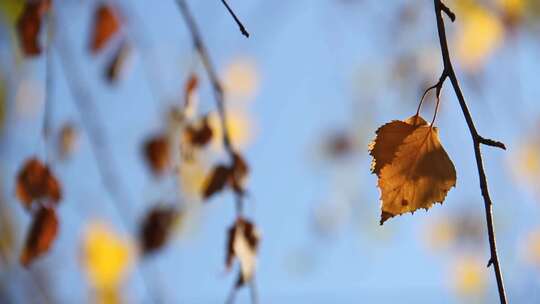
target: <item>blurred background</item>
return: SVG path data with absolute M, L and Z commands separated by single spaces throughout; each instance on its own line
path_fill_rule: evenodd
M 250 164 L 245 212 L 262 233 L 255 282 L 260 303 L 495 303 L 498 299 L 493 269 L 485 267 L 489 257 L 483 205 L 469 132 L 449 82 L 444 85 L 437 121 L 443 145 L 456 166 L 458 179 L 443 205 L 391 219 L 380 227 L 380 207 L 376 176 L 371 174 L 367 147 L 380 124 L 413 116 L 423 91 L 437 81 L 442 69 L 432 0 L 391 1 L 358 0 L 228 1 L 251 35 L 246 40 L 220 1 L 187 1 L 224 87 L 229 129 L 232 140 Z M 227 231 L 234 221 L 234 199 L 229 190 L 203 201 L 200 187 L 213 166 L 226 158 L 218 135 L 205 147 L 176 152 L 172 157 L 178 168 L 158 175 L 149 160 L 148 142 L 178 131 L 173 111 L 190 101 L 185 115 L 194 121 L 206 116 L 215 135 L 221 132 L 209 79 L 192 45 L 187 27 L 174 1 L 112 0 L 107 2 L 118 19 L 119 29 L 98 53 L 89 48 L 97 8 L 105 1 L 54 0 L 53 28 L 43 19 L 39 40 L 45 50 L 38 56 L 24 56 L 15 29 L 25 1 L 0 0 L 0 303 L 223 303 L 236 279 L 237 265 L 229 272 L 224 265 Z M 505 142 L 508 150 L 482 148 L 492 196 L 500 260 L 511 303 L 540 303 L 540 91 L 540 3 L 536 0 L 447 0 L 446 4 L 457 14 L 457 22 L 446 21 L 453 62 L 480 134 Z M 59 223 L 57 236 L 48 251 L 25 267 L 18 263 L 32 219 L 15 191 L 18 173 L 30 157 L 46 162 L 62 188 L 62 198 L 56 209 Z M 155 252 L 146 255 L 140 247 L 140 228 L 146 215 L 157 206 L 168 206 L 177 213 L 168 243 Z M 421 112 L 425 118 L 433 117 L 434 95 L 428 94 Z M 237 303 L 251 303 L 248 287 L 238 290 Z M 197 89 L 186 91 L 186 83 L 195 74 L 198 80 Z M 53 37 L 53 47 L 45 51 L 48 37 Z

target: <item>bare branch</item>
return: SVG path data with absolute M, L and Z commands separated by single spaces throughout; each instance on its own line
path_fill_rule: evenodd
M 501 304 L 506 304 L 507 302 L 502 273 L 499 262 L 496 246 L 496 240 L 493 222 L 492 207 L 492 203 L 488 189 L 488 185 L 482 158 L 480 146 L 482 144 L 493 146 L 505 149 L 504 143 L 484 138 L 478 134 L 471 115 L 459 84 L 458 80 L 451 62 L 445 28 L 444 22 L 442 14 L 443 12 L 449 16 L 453 22 L 455 16 L 448 7 L 443 4 L 441 0 L 434 0 L 434 6 L 439 39 L 444 66 L 444 70 L 443 75 L 446 74 L 450 80 L 454 89 L 467 124 L 472 138 L 479 177 L 481 191 L 484 201 L 485 211 L 491 256 L 489 260 L 488 267 L 493 264 L 497 283 L 499 296 Z
M 226 1 L 227 0 L 221 0 L 221 1 L 224 5 L 235 21 L 239 27 L 240 30 L 242 34 L 243 35 L 247 38 L 249 38 L 250 34 L 247 31 L 242 23 L 231 8 Z

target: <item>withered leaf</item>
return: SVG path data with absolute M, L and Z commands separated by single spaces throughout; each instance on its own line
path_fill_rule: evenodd
M 57 236 L 58 228 L 59 225 L 57 216 L 55 211 L 53 208 L 42 206 L 34 216 L 30 229 L 27 235 L 25 246 L 20 257 L 20 263 L 26 267 L 35 259 L 48 251 Z
M 64 159 L 68 157 L 73 153 L 77 146 L 78 136 L 78 131 L 72 123 L 67 123 L 62 126 L 59 135 L 59 145 L 58 149 L 61 157 Z
M 39 0 L 35 1 L 26 1 L 23 11 L 17 22 L 17 32 L 23 53 L 27 56 L 35 56 L 41 54 L 41 46 L 39 40 L 39 35 L 44 14 L 49 10 L 51 2 L 50 0 Z
M 131 51 L 129 44 L 125 41 L 123 41 L 114 54 L 107 66 L 106 70 L 105 77 L 108 83 L 115 83 L 120 77 L 122 73 L 129 58 Z
M 244 188 L 243 183 L 249 171 L 249 168 L 247 163 L 240 154 L 234 152 L 233 157 L 233 161 L 231 169 L 231 185 L 234 191 L 238 194 L 244 194 Z
M 203 199 L 207 199 L 218 192 L 224 189 L 230 180 L 231 170 L 228 166 L 218 165 L 213 169 L 211 173 L 206 179 L 204 183 L 203 191 L 202 196 L 203 194 Z
M 394 216 L 409 212 L 413 212 L 421 208 L 427 209 L 437 202 L 443 203 L 447 193 L 456 183 L 456 172 L 453 164 L 440 142 L 437 128 L 426 125 L 417 127 L 411 134 L 406 137 L 398 147 L 393 160 L 384 166 L 380 172 L 378 185 L 381 190 L 382 210 L 381 223 Z M 383 136 L 379 136 L 376 141 L 383 142 L 387 139 Z
M 395 120 L 380 127 L 376 132 L 376 137 L 372 143 L 370 143 L 369 148 L 370 155 L 373 157 L 371 165 L 372 174 L 373 173 L 380 177 L 380 172 L 384 166 L 391 163 L 394 158 L 399 146 L 403 143 L 404 139 L 420 126 L 427 125 L 427 122 L 419 116 L 415 115 L 404 121 Z
M 206 145 L 211 141 L 213 134 L 213 130 L 211 129 L 208 116 L 202 118 L 199 124 L 188 125 L 185 130 L 185 135 L 187 139 L 193 146 L 202 147 Z
M 174 207 L 160 206 L 152 209 L 146 216 L 142 224 L 139 236 L 140 245 L 144 254 L 152 253 L 162 248 L 168 240 L 174 224 L 181 214 L 178 209 Z
M 61 198 L 61 188 L 60 184 L 48 167 L 36 158 L 30 158 L 25 163 L 17 175 L 16 188 L 16 194 L 19 199 L 27 209 L 31 208 L 33 202 L 37 200 L 47 200 L 54 203 L 58 203 Z
M 120 23 L 114 9 L 110 6 L 103 4 L 96 9 L 94 16 L 93 25 L 93 30 L 91 38 L 90 47 L 91 50 L 94 54 L 100 51 L 114 35 L 119 31 Z
M 154 174 L 158 175 L 162 174 L 170 167 L 171 159 L 169 143 L 166 136 L 159 135 L 152 138 L 145 142 L 144 147 L 144 154 L 147 162 L 150 168 Z
M 190 106 L 191 101 L 191 97 L 193 93 L 197 88 L 199 83 L 197 75 L 195 73 L 191 73 L 185 84 L 185 88 L 184 90 L 185 94 L 184 99 L 184 107 L 186 108 Z
M 226 249 L 225 265 L 227 269 L 231 268 L 235 258 L 237 258 L 240 264 L 240 276 L 237 282 L 237 287 L 240 287 L 251 280 L 255 271 L 256 263 L 256 257 L 260 240 L 260 235 L 255 225 L 247 219 L 241 217 L 236 220 L 233 226 L 229 228 Z

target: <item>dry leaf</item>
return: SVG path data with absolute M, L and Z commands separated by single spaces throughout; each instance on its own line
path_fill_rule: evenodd
M 129 59 L 131 53 L 131 49 L 129 45 L 126 41 L 123 41 L 116 51 L 112 58 L 109 62 L 105 71 L 105 77 L 108 83 L 114 83 L 120 78 L 123 71 L 124 71 Z
M 231 185 L 234 191 L 238 194 L 244 194 L 244 181 L 247 176 L 249 169 L 248 165 L 244 159 L 238 154 L 234 152 L 233 157 L 233 163 L 231 169 L 230 168 L 231 174 Z
M 159 175 L 163 174 L 170 166 L 171 160 L 170 150 L 168 141 L 166 137 L 160 135 L 152 138 L 145 143 L 144 148 L 144 154 L 147 162 L 154 174 Z
M 193 146 L 202 147 L 206 145 L 212 140 L 213 132 L 210 126 L 208 116 L 205 116 L 200 122 L 199 124 L 192 125 L 188 125 L 185 130 L 185 136 L 188 142 Z
M 437 128 L 426 125 L 418 126 L 411 134 L 404 138 L 402 143 L 398 145 L 395 155 L 380 171 L 378 185 L 381 190 L 382 209 L 381 224 L 389 218 L 408 212 L 413 212 L 421 208 L 427 209 L 437 202 L 442 203 L 449 189 L 456 185 L 456 172 L 452 162 L 441 145 Z M 377 137 L 375 146 L 387 147 L 392 150 L 397 139 L 404 129 L 402 125 L 400 132 L 392 133 L 386 138 L 387 133 L 381 132 Z
M 94 16 L 93 25 L 93 32 L 91 38 L 90 49 L 94 54 L 101 50 L 114 35 L 114 34 L 118 32 L 120 25 L 118 18 L 113 9 L 113 8 L 107 5 L 100 5 L 95 12 Z
M 371 166 L 372 173 L 376 174 L 379 178 L 382 168 L 386 165 L 391 163 L 394 158 L 399 146 L 403 143 L 404 139 L 420 126 L 427 125 L 427 122 L 419 116 L 415 115 L 404 121 L 395 120 L 380 127 L 376 132 L 376 139 L 370 144 L 369 149 L 370 154 L 373 158 Z
M 39 40 L 39 36 L 43 15 L 49 10 L 51 2 L 50 0 L 40 0 L 38 1 L 27 1 L 22 13 L 17 22 L 17 31 L 20 43 L 23 53 L 27 56 L 35 56 L 41 54 L 41 46 Z
M 60 131 L 59 138 L 59 145 L 58 150 L 59 148 L 60 157 L 64 159 L 70 156 L 75 150 L 77 146 L 78 142 L 78 131 L 72 123 L 67 123 L 62 126 Z
M 17 175 L 16 190 L 16 195 L 26 208 L 29 209 L 35 200 L 47 200 L 54 203 L 58 203 L 61 198 L 61 187 L 57 179 L 51 172 L 49 168 L 36 158 L 31 158 L 26 161 L 22 168 Z
M 240 263 L 241 270 L 239 279 L 236 286 L 239 287 L 251 280 L 255 271 L 256 263 L 256 258 L 258 247 L 260 240 L 260 235 L 254 224 L 248 220 L 243 218 L 238 218 L 233 226 L 229 228 L 228 233 L 226 258 L 225 262 L 227 270 L 231 268 L 235 257 Z
M 170 234 L 175 222 L 179 217 L 180 214 L 176 207 L 170 207 L 160 206 L 152 209 L 147 215 L 144 220 L 139 234 L 141 247 L 144 254 L 146 254 L 157 251 L 164 246 L 169 238 Z
M 206 179 L 204 183 L 203 191 L 202 196 L 203 194 L 203 199 L 207 199 L 216 193 L 224 189 L 230 179 L 231 171 L 229 167 L 222 165 L 218 165 L 213 169 L 211 173 Z
M 194 73 L 192 73 L 187 80 L 185 84 L 185 88 L 184 90 L 185 94 L 184 99 L 184 108 L 188 108 L 191 104 L 192 96 L 194 92 L 198 87 L 199 83 L 197 75 Z
M 52 243 L 56 238 L 58 230 L 58 221 L 56 213 L 53 208 L 42 206 L 38 212 L 35 215 L 29 231 L 23 251 L 20 257 L 20 261 L 23 266 L 27 266 L 36 258 L 48 251 Z

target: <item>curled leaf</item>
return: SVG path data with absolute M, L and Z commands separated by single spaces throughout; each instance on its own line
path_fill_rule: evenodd
M 41 46 L 39 40 L 39 35 L 41 28 L 42 18 L 45 13 L 49 10 L 51 2 L 50 0 L 40 0 L 36 1 L 26 1 L 23 11 L 17 22 L 17 32 L 23 53 L 27 56 L 35 56 L 41 54 Z
M 174 224 L 181 214 L 177 209 L 178 208 L 161 206 L 152 209 L 146 216 L 142 224 L 139 236 L 142 250 L 144 254 L 152 253 L 162 248 L 168 240 Z
M 150 168 L 155 175 L 159 175 L 162 174 L 170 167 L 171 159 L 169 143 L 166 137 L 160 135 L 152 138 L 147 141 L 144 145 L 144 154 L 147 162 Z
M 185 88 L 184 90 L 185 94 L 184 99 L 184 107 L 186 108 L 190 107 L 193 93 L 194 93 L 197 88 L 198 88 L 199 82 L 197 75 L 194 73 L 192 73 L 187 80 L 185 84 Z
M 105 77 L 108 83 L 115 83 L 119 79 L 127 64 L 131 53 L 131 49 L 129 45 L 126 41 L 123 41 L 114 54 L 111 60 L 108 64 L 106 70 Z
M 381 225 L 389 218 L 408 212 L 413 212 L 421 208 L 427 209 L 437 202 L 443 203 L 447 193 L 456 183 L 456 172 L 453 164 L 440 142 L 437 128 L 426 125 L 416 126 L 414 131 L 404 138 L 398 146 L 393 159 L 380 170 L 378 185 L 381 190 L 382 210 Z M 389 140 L 391 144 L 395 139 L 395 133 L 390 133 L 389 138 L 383 135 L 387 133 L 382 133 L 377 136 L 375 145 L 394 147 L 385 141 Z
M 219 165 L 213 169 L 211 173 L 207 178 L 204 183 L 203 191 L 202 196 L 203 194 L 203 199 L 207 199 L 218 192 L 222 191 L 225 187 L 229 181 L 231 173 L 229 166 Z
M 57 179 L 51 172 L 49 168 L 36 158 L 31 158 L 25 162 L 25 163 L 17 175 L 16 190 L 16 194 L 19 199 L 28 210 L 31 207 L 33 202 L 37 200 L 47 200 L 54 203 L 58 203 L 61 198 L 61 187 Z
M 240 264 L 240 276 L 237 283 L 238 288 L 251 280 L 255 271 L 256 265 L 256 257 L 260 240 L 260 234 L 254 224 L 248 220 L 240 217 L 236 221 L 233 226 L 229 228 L 228 233 L 225 263 L 227 269 L 231 268 L 235 258 L 237 258 Z
M 200 122 L 199 124 L 186 126 L 185 133 L 186 138 L 191 145 L 199 147 L 202 147 L 206 145 L 212 140 L 213 132 L 210 126 L 208 116 L 205 116 Z
M 233 156 L 233 161 L 231 169 L 231 185 L 234 191 L 239 194 L 244 194 L 244 188 L 243 184 L 246 177 L 249 171 L 248 165 L 241 155 L 234 153 Z
M 94 15 L 93 26 L 93 30 L 91 38 L 90 47 L 91 50 L 94 54 L 100 51 L 114 35 L 118 32 L 120 25 L 118 18 L 112 7 L 102 4 L 96 10 Z
M 36 258 L 48 251 L 52 243 L 56 238 L 58 230 L 58 221 L 56 213 L 53 208 L 42 206 L 35 215 L 28 233 L 25 245 L 20 258 L 20 262 L 23 266 L 27 266 Z

